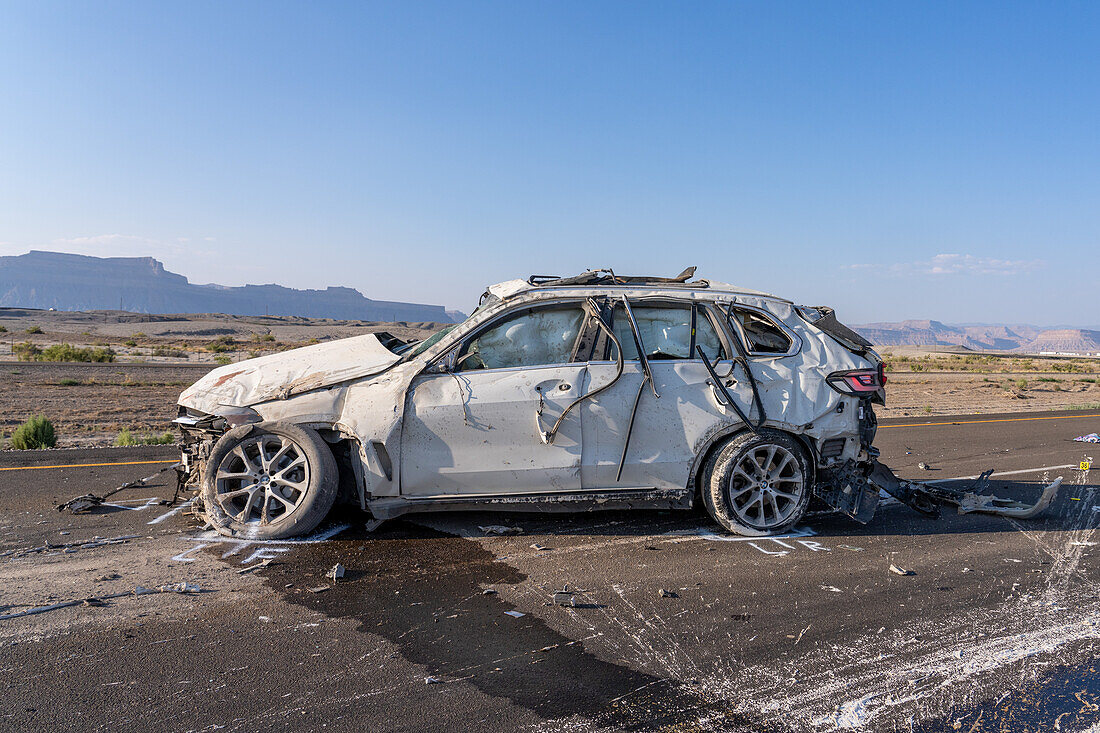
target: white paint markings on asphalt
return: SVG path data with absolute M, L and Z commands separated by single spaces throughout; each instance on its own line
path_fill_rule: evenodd
M 158 524 L 175 515 L 192 504 L 195 500 L 194 497 L 173 508 L 169 511 L 155 518 L 147 523 L 148 525 Z
M 341 532 L 349 528 L 350 524 L 340 524 L 298 539 L 270 540 L 253 540 L 225 537 L 213 531 L 208 531 L 182 539 L 197 543 L 190 548 L 172 557 L 171 560 L 179 562 L 192 562 L 196 559 L 193 556 L 197 551 L 204 548 L 228 545 L 229 549 L 221 555 L 223 559 L 236 555 L 246 548 L 253 548 L 250 554 L 244 557 L 240 564 L 247 564 L 257 560 L 277 558 L 278 554 L 288 552 L 296 545 L 313 544 L 328 541 Z
M 1036 473 L 1044 471 L 1068 469 L 1073 468 L 1077 468 L 1077 464 L 1067 464 L 1063 465 L 1049 466 L 1035 468 L 1014 470 L 1010 471 L 995 471 L 990 480 L 995 480 L 1003 476 L 1018 475 Z M 965 480 L 975 480 L 980 477 L 977 475 L 970 475 L 951 478 L 940 479 L 925 481 L 922 483 L 935 484 Z

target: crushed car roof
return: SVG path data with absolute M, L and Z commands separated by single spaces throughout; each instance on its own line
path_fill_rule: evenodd
M 788 303 L 792 302 L 769 293 L 706 279 L 692 280 L 696 267 L 690 267 L 674 278 L 651 276 L 627 276 L 617 275 L 610 269 L 589 270 L 576 276 L 564 277 L 553 275 L 533 275 L 526 280 L 514 279 L 492 285 L 487 288 L 488 293 L 502 300 L 506 300 L 529 291 L 551 288 L 606 287 L 651 287 L 665 289 L 705 290 L 716 293 L 748 295 L 773 299 Z

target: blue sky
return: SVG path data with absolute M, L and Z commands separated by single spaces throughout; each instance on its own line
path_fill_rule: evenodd
M 275 282 L 297 287 L 353 286 L 371 297 L 437 303 L 469 310 L 485 284 L 535 272 L 568 274 L 603 265 L 629 273 L 673 274 L 694 263 L 701 274 L 815 304 L 831 304 L 850 323 L 928 317 L 946 322 L 1100 323 L 1096 280 L 1100 270 L 1100 5 L 1084 3 L 695 3 L 599 2 L 558 3 L 0 2 L 0 255 L 46 248 L 102 255 L 152 255 L 193 281 L 232 284 Z

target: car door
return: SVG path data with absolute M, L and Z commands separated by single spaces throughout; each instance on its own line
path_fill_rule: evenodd
M 411 496 L 466 494 L 521 494 L 580 490 L 581 416 L 575 411 L 566 415 L 550 443 L 544 437 L 567 406 L 580 394 L 584 384 L 586 365 L 574 359 L 577 345 L 592 325 L 583 303 L 573 302 L 522 308 L 508 312 L 467 337 L 434 366 L 414 379 L 407 393 L 401 442 L 401 494 Z
M 612 328 L 624 350 L 623 376 L 612 386 L 585 404 L 582 413 L 585 453 L 582 465 L 582 480 L 585 488 L 684 488 L 700 442 L 714 429 L 739 418 L 721 405 L 708 381 L 710 375 L 694 347 L 700 346 L 722 376 L 730 372 L 729 349 L 715 322 L 716 312 L 690 301 L 638 301 L 630 303 L 653 379 L 652 385 L 648 384 L 625 306 L 621 301 L 612 310 Z M 588 371 L 591 384 L 605 383 L 616 371 L 613 343 L 605 353 L 606 360 L 590 362 Z

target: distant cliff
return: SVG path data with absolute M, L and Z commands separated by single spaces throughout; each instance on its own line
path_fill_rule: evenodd
M 876 323 L 851 326 L 858 332 L 877 346 L 959 346 L 974 350 L 1013 351 L 1024 353 L 1052 352 L 1085 355 L 1100 355 L 1100 331 L 1076 328 L 1042 329 L 1033 325 L 1015 324 L 951 325 L 932 320 L 908 320 L 895 323 Z
M 183 276 L 166 271 L 161 262 L 151 258 L 127 257 L 107 258 L 52 252 L 32 251 L 25 255 L 0 257 L 0 306 L 66 310 L 123 310 L 145 313 L 221 313 L 237 315 L 273 315 L 356 320 L 452 323 L 463 318 L 462 314 L 440 306 L 371 300 L 353 288 L 331 287 L 321 290 L 299 290 L 272 284 L 236 287 L 192 284 Z

